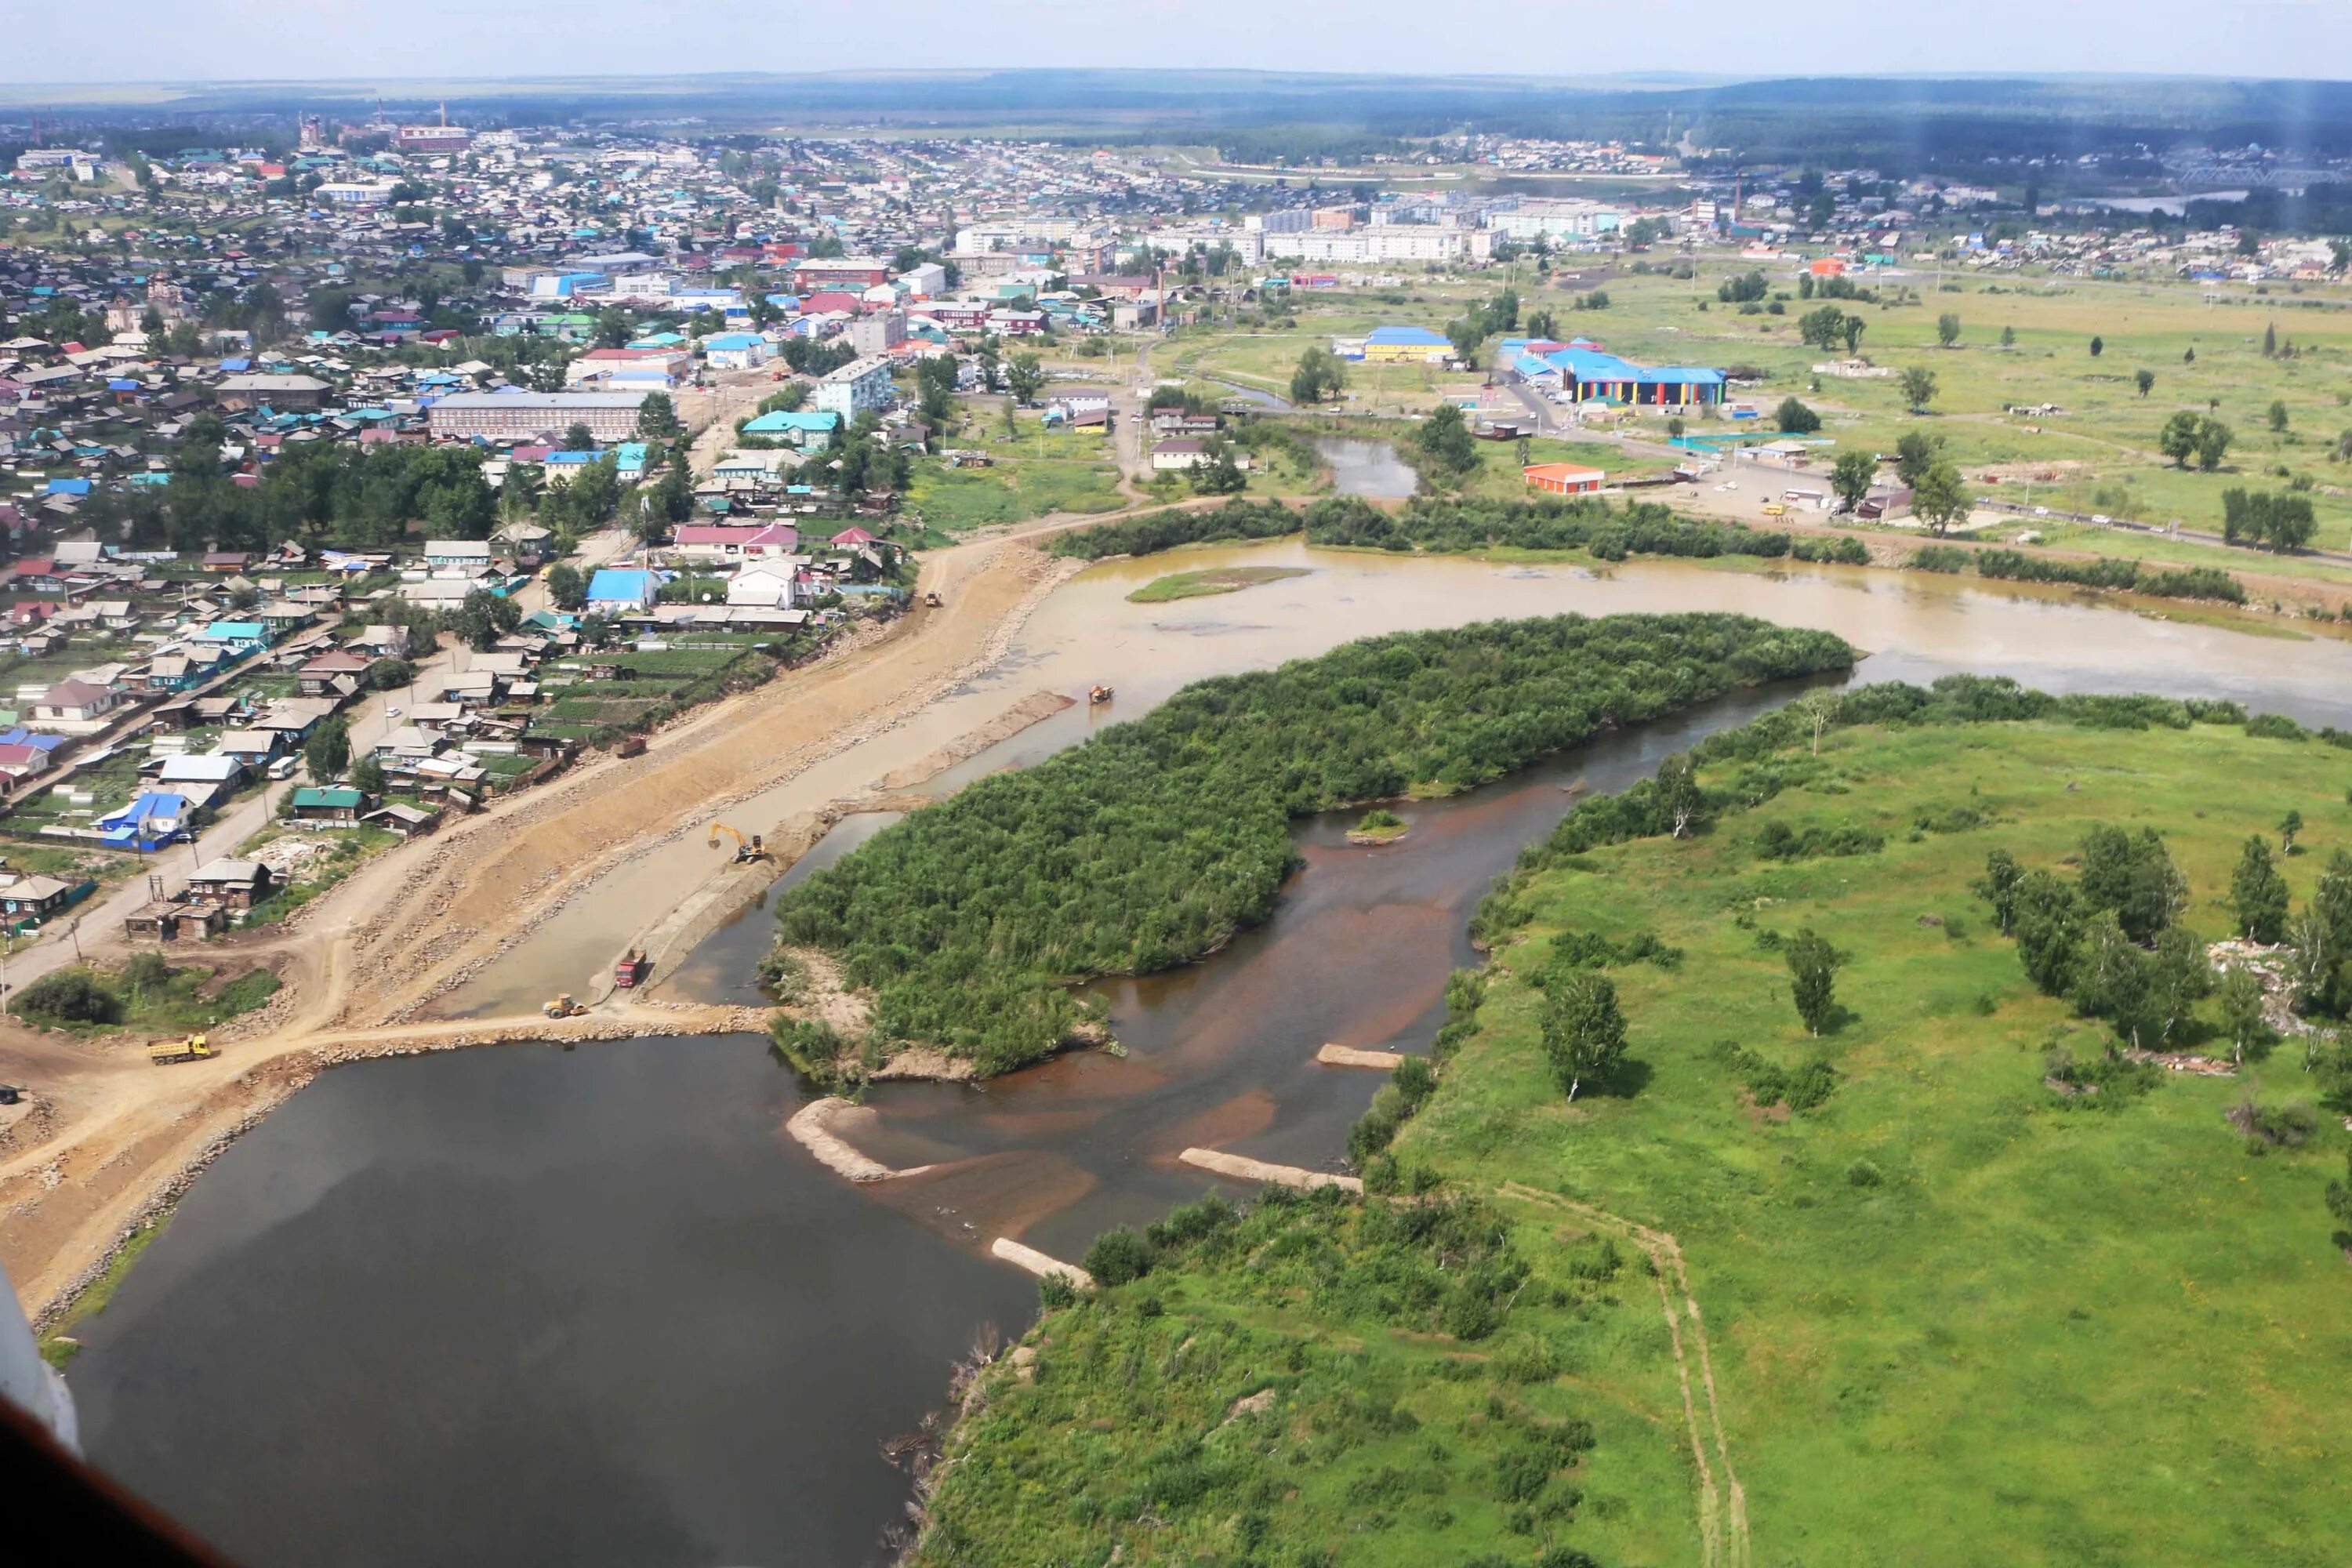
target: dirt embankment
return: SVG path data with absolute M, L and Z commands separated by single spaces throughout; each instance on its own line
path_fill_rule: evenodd
M 285 936 L 255 945 L 288 980 L 280 997 L 223 1035 L 221 1059 L 161 1069 L 148 1064 L 140 1040 L 97 1046 L 0 1025 L 0 1081 L 29 1085 L 32 1103 L 6 1123 L 0 1145 L 0 1252 L 29 1312 L 38 1317 L 68 1300 L 131 1230 L 168 1204 L 222 1148 L 321 1070 L 338 1061 L 483 1041 L 763 1028 L 761 1010 L 684 1008 L 637 999 L 560 1023 L 538 1017 L 406 1024 L 413 1007 L 478 969 L 608 868 L 837 752 L 899 722 L 1002 658 L 1031 610 L 1081 564 L 1046 559 L 1029 540 L 1106 519 L 1067 517 L 942 551 L 925 561 L 918 591 L 937 590 L 946 602 L 861 635 L 824 661 L 701 710 L 654 738 L 644 757 L 592 761 L 555 785 L 506 801 L 372 863 L 308 909 Z
M 946 607 L 912 613 L 837 657 L 721 703 L 655 739 L 645 757 L 599 762 L 537 798 L 526 796 L 508 814 L 466 822 L 378 886 L 350 884 L 345 907 L 365 909 L 352 984 L 338 1017 L 353 1022 L 397 1019 L 466 980 L 603 874 L 664 838 L 700 828 L 711 813 L 788 780 L 817 762 L 907 721 L 935 698 L 998 659 L 1030 609 L 1073 570 L 1016 540 L 944 552 L 925 564 L 922 586 L 942 592 Z

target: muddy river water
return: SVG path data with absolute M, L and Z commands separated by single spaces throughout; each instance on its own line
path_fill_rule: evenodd
M 200 1181 L 100 1317 L 69 1371 L 92 1457 L 247 1563 L 858 1564 L 876 1561 L 906 1489 L 877 1447 L 920 1418 L 982 1322 L 1017 1332 L 1034 1307 L 1030 1280 L 982 1255 L 997 1234 L 1071 1257 L 1106 1226 L 1150 1217 L 1213 1184 L 1172 1159 L 1194 1142 L 1296 1163 L 1330 1165 L 1379 1079 L 1312 1063 L 1322 1042 L 1419 1048 L 1437 1025 L 1444 975 L 1472 959 L 1463 930 L 1487 881 L 1567 809 L 1570 782 L 1618 789 L 1700 736 L 1792 694 L 1747 693 L 1580 752 L 1470 796 L 1407 809 L 1413 835 L 1395 849 L 1349 850 L 1337 818 L 1300 825 L 1301 870 L 1272 921 L 1198 966 L 1101 988 L 1129 1056 L 1077 1055 L 984 1087 L 887 1086 L 871 1097 L 881 1121 L 860 1145 L 887 1164 L 940 1166 L 922 1178 L 852 1189 L 816 1166 L 780 1130 L 805 1092 L 753 1037 L 508 1047 L 363 1064 L 327 1074 L 234 1148 Z M 1373 632 L 1563 611 L 1735 609 L 1836 631 L 1870 653 L 1856 678 L 1927 679 L 1956 668 L 2011 674 L 2044 688 L 2227 696 L 2315 722 L 2352 726 L 2352 647 L 2158 620 L 2063 595 L 1843 568 L 1755 574 L 1656 563 L 1605 574 L 1308 551 L 1296 542 L 1097 566 L 1045 602 L 1003 665 L 940 706 L 729 814 L 748 829 L 856 789 L 971 731 L 1029 691 L 1115 685 L 1110 712 L 1077 706 L 951 769 L 931 791 L 1045 755 L 1202 676 L 1262 667 Z M 629 935 L 626 903 L 699 879 L 713 857 L 691 839 L 645 855 L 520 946 L 460 1003 L 502 1012 L 571 984 Z M 711 937 L 667 979 L 681 994 L 745 1001 L 769 921 L 757 910 Z M 1303 565 L 1310 574 L 1226 596 L 1138 606 L 1124 595 L 1166 570 L 1231 563 Z M 842 855 L 888 819 L 845 821 L 808 864 Z

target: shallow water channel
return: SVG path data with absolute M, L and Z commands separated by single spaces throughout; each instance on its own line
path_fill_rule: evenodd
M 1416 470 L 1400 458 L 1391 443 L 1380 440 L 1318 437 L 1310 444 L 1332 471 L 1335 494 L 1378 500 L 1399 500 L 1411 498 L 1418 489 L 1419 477 Z
M 306 1563 L 858 1564 L 872 1562 L 906 1492 L 877 1445 L 917 1422 L 983 1321 L 1017 1332 L 1034 1307 L 1031 1281 L 982 1256 L 988 1237 L 1010 1233 L 1066 1258 L 1108 1225 L 1147 1218 L 1214 1184 L 1172 1161 L 1193 1142 L 1308 1165 L 1329 1165 L 1379 1079 L 1311 1062 L 1322 1042 L 1419 1048 L 1436 1026 L 1445 973 L 1471 960 L 1463 928 L 1489 879 L 1567 809 L 1572 781 L 1619 789 L 1703 734 L 1794 694 L 1741 694 L 1454 800 L 1406 808 L 1412 835 L 1393 849 L 1349 849 L 1336 816 L 1299 826 L 1300 871 L 1272 921 L 1197 966 L 1101 987 L 1129 1057 L 1073 1056 L 985 1087 L 883 1086 L 866 1152 L 893 1165 L 941 1164 L 922 1178 L 852 1189 L 814 1164 L 780 1130 L 805 1093 L 753 1037 L 506 1047 L 362 1064 L 328 1073 L 217 1162 L 98 1319 L 70 1371 L 91 1456 L 253 1568 Z M 1114 717 L 1133 716 L 1194 678 L 1270 664 L 1376 631 L 1568 610 L 1738 609 L 1836 630 L 1871 652 L 1856 679 L 1927 679 L 1962 667 L 2048 687 L 2228 696 L 2315 722 L 2352 726 L 2352 648 L 2156 620 L 2063 595 L 1848 569 L 1752 574 L 1659 563 L 1591 574 L 1308 551 L 1294 543 L 1098 566 L 1045 604 L 1004 666 L 955 699 L 947 716 L 880 737 L 827 766 L 853 787 L 963 732 L 1026 691 L 1115 682 Z M 769 926 L 758 910 L 711 937 L 670 979 L 684 994 L 742 1001 Z M 1137 606 L 1124 594 L 1166 570 L 1232 563 L 1307 565 L 1312 574 L 1222 597 Z M 953 769 L 934 789 L 1045 755 L 1108 719 L 1080 705 Z M 698 844 L 624 869 L 651 886 L 709 868 Z M 836 857 L 886 819 L 849 819 L 814 858 Z M 811 800 L 805 779 L 772 793 L 777 816 Z M 516 962 L 577 963 L 534 940 Z M 534 997 L 552 980 L 488 981 Z

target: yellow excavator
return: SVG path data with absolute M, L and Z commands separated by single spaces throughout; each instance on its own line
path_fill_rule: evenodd
M 572 994 L 563 994 L 543 1005 L 543 1014 L 550 1018 L 562 1018 L 584 1015 L 589 1011 L 586 1005 L 576 1002 Z
M 710 848 L 722 847 L 722 835 L 731 836 L 737 844 L 732 863 L 740 864 L 768 858 L 761 836 L 755 834 L 748 837 L 727 824 L 714 822 L 709 827 L 708 844 Z

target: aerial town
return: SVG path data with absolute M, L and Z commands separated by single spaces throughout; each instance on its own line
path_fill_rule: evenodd
M 238 1562 L 709 1562 L 1508 1568 L 1948 1560 L 1986 1496 L 2016 1500 L 1984 1561 L 2294 1561 L 2351 1520 L 2320 1458 L 2352 1438 L 2339 1399 L 2352 1231 L 2352 118 L 2282 126 L 2208 82 L 2168 135 L 2084 88 L 2082 135 L 1949 83 L 1885 92 L 1925 130 L 1863 134 L 1838 89 L 1782 82 L 1802 107 L 1595 101 L 1589 135 L 1523 105 L 1351 131 L 1293 105 L 1264 125 L 911 111 L 888 96 L 833 123 L 422 86 L 231 111 L 0 103 L 0 1251 L 25 1321 L 0 1312 L 0 1402 Z M 1981 145 L 1917 105 L 1949 87 Z

